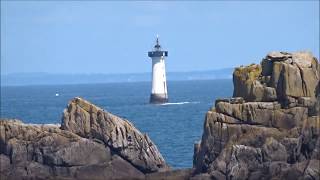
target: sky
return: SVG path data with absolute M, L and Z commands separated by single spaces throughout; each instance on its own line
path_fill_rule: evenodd
M 311 51 L 319 60 L 319 1 L 266 1 L 262 2 L 244 1 L 233 1 L 229 2 L 217 1 L 188 2 L 184 1 L 160 1 L 156 2 L 138 1 L 133 2 L 125 1 L 118 2 L 114 1 L 65 1 L 26 1 L 1 1 L 1 74 L 38 72 L 75 74 L 80 73 L 135 73 L 151 71 L 151 62 L 146 53 L 153 48 L 157 33 L 159 37 L 161 46 L 170 53 L 166 60 L 166 69 L 171 72 L 184 71 L 198 71 L 233 67 L 259 62 L 269 51 L 293 51 L 306 50 Z

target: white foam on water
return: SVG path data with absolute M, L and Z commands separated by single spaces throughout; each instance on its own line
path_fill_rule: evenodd
M 191 102 L 185 101 L 187 102 L 175 102 L 169 103 L 159 104 L 163 106 L 170 105 L 177 105 L 190 104 L 197 104 L 201 102 Z

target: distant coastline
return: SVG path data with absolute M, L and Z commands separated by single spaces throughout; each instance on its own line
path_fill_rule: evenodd
M 1 86 L 12 86 L 35 85 L 47 85 L 80 84 L 110 83 L 119 82 L 140 82 L 151 81 L 151 76 L 149 71 L 144 73 L 111 74 L 103 73 L 79 74 L 69 74 L 39 73 L 23 73 L 1 74 Z M 167 77 L 168 81 L 174 81 L 197 80 L 202 80 L 225 79 L 231 79 L 234 68 L 225 68 L 223 69 L 211 70 L 201 71 L 179 72 L 168 72 Z

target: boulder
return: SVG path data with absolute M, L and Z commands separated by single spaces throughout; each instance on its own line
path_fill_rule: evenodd
M 234 88 L 233 97 L 241 97 L 246 101 L 273 101 L 277 99 L 276 89 L 272 87 L 268 87 L 263 85 L 259 79 L 261 74 L 262 70 L 260 65 L 253 64 L 251 65 L 246 67 L 242 67 L 236 68 L 233 74 L 233 80 Z
M 282 62 L 275 62 L 274 65 L 273 72 L 274 70 L 273 75 L 271 79 L 271 83 L 276 90 L 278 95 L 279 99 L 283 99 L 285 96 L 300 97 L 315 97 L 315 88 L 319 80 L 316 76 L 316 72 L 314 72 L 312 68 L 304 68 L 300 67 L 296 64 L 289 64 Z
M 249 66 L 236 68 L 233 74 L 234 91 L 233 96 L 236 97 L 243 97 L 245 101 L 262 101 L 266 102 L 278 100 L 282 102 L 283 107 L 293 107 L 297 105 L 291 98 L 296 99 L 300 97 L 310 97 L 314 99 L 317 95 L 320 77 L 319 73 L 320 71 L 320 66 L 318 60 L 309 52 L 296 52 L 292 53 L 282 52 L 271 52 L 261 61 L 261 65 L 250 64 Z
M 287 52 L 283 52 L 273 51 L 269 53 L 268 53 L 266 57 L 266 58 L 271 60 L 272 61 L 284 61 L 290 58 L 292 58 L 292 54 Z
M 103 142 L 107 146 L 115 153 L 122 157 L 124 159 L 129 162 L 142 172 L 147 173 L 168 170 L 168 166 L 156 146 L 146 134 L 143 134 L 137 129 L 129 121 L 116 116 L 104 110 L 81 98 L 77 97 L 70 101 L 64 112 L 62 120 L 61 129 L 72 132 L 82 137 L 96 139 Z

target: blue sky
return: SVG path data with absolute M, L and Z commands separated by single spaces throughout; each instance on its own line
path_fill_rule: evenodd
M 131 2 L 127 1 L 115 2 L 96 1 L 92 2 L 69 1 L 65 2 L 58 1 L 32 2 L 15 1 L 13 2 L 1 1 L 1 74 L 27 72 L 70 73 L 118 73 L 151 72 L 151 62 L 146 53 L 152 48 L 157 33 L 160 37 L 160 42 L 165 49 L 169 51 L 169 56 L 166 61 L 167 71 L 188 71 L 216 69 L 236 66 L 259 62 L 268 52 L 276 50 L 287 51 L 308 50 L 313 52 L 315 56 L 319 59 L 319 1 L 267 1 L 263 2 L 241 1 L 227 2 L 219 1 L 189 2 L 169 1 L 159 2 Z

